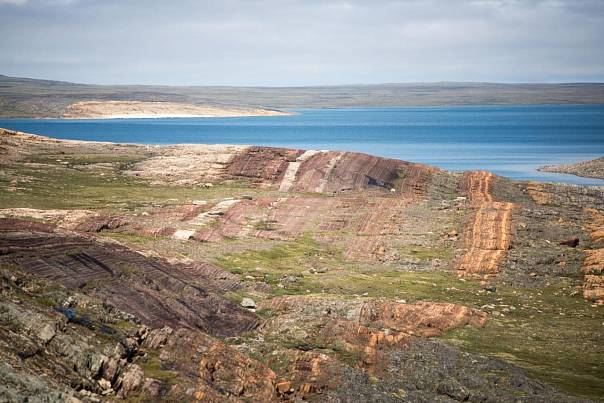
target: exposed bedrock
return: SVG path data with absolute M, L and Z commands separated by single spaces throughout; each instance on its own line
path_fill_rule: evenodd
M 578 207 L 604 210 L 604 187 L 593 187 L 570 185 L 556 185 L 544 183 L 540 183 L 530 182 L 527 187 L 528 192 L 535 201 L 540 204 L 562 205 L 572 207 Z
M 129 174 L 163 182 L 186 185 L 224 179 L 246 179 L 265 187 L 271 187 L 283 191 L 326 193 L 330 194 L 365 189 L 375 189 L 409 197 L 416 197 L 424 195 L 431 182 L 432 175 L 442 171 L 433 167 L 358 153 L 311 150 L 307 151 L 268 147 L 260 147 L 194 145 L 190 146 L 171 146 L 158 150 L 159 155 L 139 163 L 131 170 Z
M 87 289 L 92 295 L 110 302 L 125 311 L 137 315 L 147 325 L 197 328 L 211 334 L 232 335 L 255 328 L 257 321 L 256 316 L 219 296 L 221 284 L 213 284 L 211 278 L 220 269 L 199 263 L 192 266 L 173 265 L 159 259 L 147 257 L 114 243 L 100 243 L 82 236 L 61 230 L 55 232 L 52 227 L 18 220 L 0 219 L 0 263 L 15 265 L 41 278 L 54 281 L 71 289 Z
M 459 263 L 458 268 L 460 276 L 481 276 L 485 278 L 495 275 L 499 272 L 501 263 L 510 246 L 512 234 L 512 212 L 515 207 L 513 203 L 503 202 L 496 202 L 491 192 L 494 175 L 484 171 L 465 173 L 462 184 L 463 189 L 471 204 L 472 213 L 464 228 L 464 243 L 465 251 Z
M 591 239 L 594 244 L 594 249 L 589 250 L 585 250 L 586 256 L 582 266 L 581 270 L 584 275 L 584 289 L 583 293 L 585 298 L 591 300 L 595 301 L 600 304 L 604 304 L 604 214 L 595 210 L 591 210 L 592 222 L 586 226 L 590 234 Z
M 348 302 L 312 297 L 284 297 L 273 299 L 260 306 L 281 314 L 264 325 L 264 330 L 287 332 L 290 336 L 325 345 L 336 345 L 352 354 L 356 354 L 359 360 L 357 364 L 373 372 L 381 372 L 381 356 L 387 351 L 393 348 L 399 348 L 413 342 L 414 337 L 437 337 L 447 330 L 465 325 L 482 326 L 486 320 L 486 316 L 478 311 L 454 304 L 424 303 L 410 304 L 382 301 L 352 301 Z M 310 333 L 302 335 L 287 331 L 288 324 L 297 318 L 315 323 Z
M 517 182 L 485 172 L 452 173 L 423 165 L 349 152 L 238 146 L 183 145 L 160 147 L 62 141 L 14 133 L 1 135 L 0 206 L 0 401 L 49 400 L 216 401 L 302 401 L 517 402 L 579 401 L 558 392 L 537 378 L 578 396 L 601 396 L 602 255 L 603 238 L 600 190 Z

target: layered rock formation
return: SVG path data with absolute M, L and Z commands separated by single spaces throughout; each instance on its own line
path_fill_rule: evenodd
M 593 221 L 587 227 L 590 232 L 591 239 L 597 248 L 590 250 L 586 250 L 586 256 L 581 269 L 584 275 L 584 289 L 583 293 L 585 298 L 591 300 L 595 301 L 600 304 L 604 304 L 604 214 L 595 210 L 591 210 Z
M 602 298 L 602 189 L 515 182 L 485 172 L 451 173 L 427 166 L 355 153 L 246 146 L 177 146 L 157 147 L 62 141 L 3 130 L 0 136 L 0 313 L 0 400 L 98 401 L 103 400 L 238 401 L 585 401 L 569 395 L 596 397 L 601 393 L 600 327 L 604 318 L 597 304 Z
M 491 188 L 494 174 L 482 171 L 467 173 L 464 178 L 463 186 L 472 207 L 475 211 L 468 223 L 464 232 L 464 242 L 466 250 L 459 264 L 458 270 L 461 276 L 478 275 L 487 278 L 498 273 L 500 264 L 510 246 L 512 236 L 511 215 L 515 204 L 504 202 L 495 202 L 491 193 Z

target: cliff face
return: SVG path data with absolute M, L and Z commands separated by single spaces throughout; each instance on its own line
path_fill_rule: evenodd
M 97 401 L 127 399 L 193 401 L 511 401 L 580 401 L 601 396 L 603 353 L 599 342 L 602 332 L 601 241 L 604 194 L 601 189 L 514 182 L 485 172 L 451 173 L 428 166 L 356 153 L 245 146 L 181 146 L 155 147 L 55 140 L 2 130 L 0 137 L 0 312 L 1 400 Z

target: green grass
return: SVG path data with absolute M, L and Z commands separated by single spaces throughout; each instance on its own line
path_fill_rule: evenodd
M 468 351 L 494 356 L 516 364 L 534 376 L 575 395 L 597 398 L 604 395 L 604 351 L 601 347 L 604 341 L 604 309 L 591 307 L 580 295 L 570 296 L 577 279 L 565 279 L 545 288 L 530 288 L 514 287 L 498 284 L 496 292 L 488 292 L 476 281 L 458 279 L 453 272 L 431 271 L 414 272 L 398 270 L 377 263 L 370 266 L 349 262 L 343 259 L 340 252 L 332 247 L 320 244 L 307 235 L 295 241 L 283 243 L 268 250 L 246 252 L 226 255 L 218 261 L 221 266 L 235 273 L 252 276 L 273 285 L 285 276 L 301 276 L 299 282 L 280 288 L 273 287 L 267 298 L 280 295 L 317 294 L 347 298 L 356 297 L 403 299 L 408 302 L 425 301 L 450 302 L 478 308 L 489 305 L 504 316 L 491 314 L 484 328 L 465 327 L 445 334 L 444 339 Z M 338 352 L 336 347 L 322 345 L 315 340 L 281 340 L 280 345 L 285 348 L 330 350 L 346 362 L 348 352 Z M 441 250 L 412 247 L 421 258 L 449 258 L 448 253 Z M 308 267 L 319 265 L 329 268 L 325 274 L 307 274 Z
M 449 261 L 453 259 L 454 255 L 452 249 L 442 246 L 443 247 L 438 246 L 429 248 L 427 247 L 417 245 L 415 246 L 407 246 L 403 248 L 399 248 L 402 255 L 409 256 L 423 260 L 441 259 Z
M 236 182 L 225 184 L 218 184 L 211 188 L 196 187 L 190 188 L 165 185 L 152 186 L 147 180 L 123 175 L 111 174 L 100 176 L 98 172 L 84 171 L 63 167 L 38 169 L 29 167 L 8 166 L 3 168 L 5 174 L 0 179 L 0 208 L 10 208 L 23 207 L 43 209 L 105 209 L 110 210 L 131 209 L 159 205 L 172 205 L 199 199 L 208 199 L 237 196 L 242 194 L 259 193 L 244 183 Z M 20 189 L 16 191 L 6 191 L 11 185 L 9 180 L 12 178 L 29 177 L 31 181 L 17 184 Z
M 144 372 L 146 377 L 154 378 L 169 385 L 172 385 L 178 383 L 178 372 L 162 369 L 158 351 L 149 349 L 145 349 L 146 356 L 138 361 L 136 362 Z
M 498 357 L 522 367 L 534 376 L 559 387 L 569 393 L 602 400 L 604 393 L 604 315 L 601 308 L 595 308 L 578 296 L 573 297 L 559 293 L 560 285 L 539 290 L 505 289 L 493 295 L 509 304 L 513 304 L 518 308 L 510 314 L 503 317 L 491 317 L 483 329 L 467 327 L 446 334 L 444 338 L 466 350 Z
M 110 232 L 106 231 L 99 234 L 99 236 L 110 238 L 115 240 L 121 242 L 128 244 L 132 244 L 140 246 L 144 246 L 149 245 L 164 237 L 157 237 L 135 234 L 126 233 L 120 232 Z
M 106 164 L 110 163 L 115 164 L 119 167 L 123 168 L 143 160 L 150 155 L 140 154 L 135 155 L 131 154 L 120 154 L 92 153 L 88 154 L 84 153 L 72 154 L 64 154 L 51 153 L 47 154 L 37 154 L 29 158 L 29 162 L 56 165 L 62 165 L 61 162 L 67 162 L 71 165 L 81 165 L 100 164 L 98 163 Z

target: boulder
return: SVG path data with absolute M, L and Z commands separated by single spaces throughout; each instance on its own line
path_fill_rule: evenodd
M 559 242 L 559 245 L 564 246 L 576 247 L 579 243 L 579 238 L 575 236 L 563 240 Z
M 130 364 L 128 368 L 125 371 L 121 378 L 121 387 L 118 396 L 124 398 L 133 394 L 139 391 L 143 385 L 144 377 L 144 373 L 138 365 L 134 364 Z
M 241 301 L 241 306 L 248 309 L 255 309 L 257 306 L 255 302 L 255 301 L 250 298 L 243 298 L 242 303 Z

